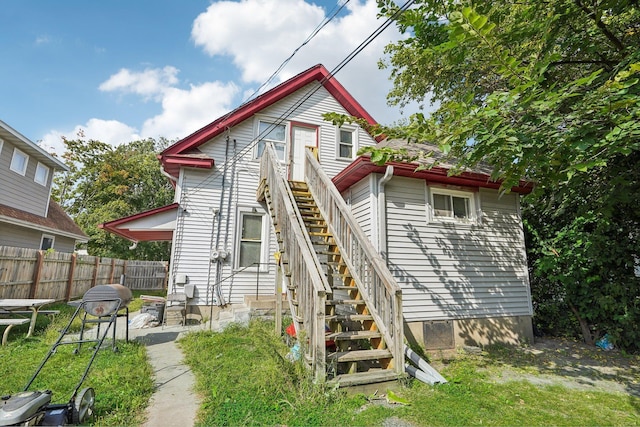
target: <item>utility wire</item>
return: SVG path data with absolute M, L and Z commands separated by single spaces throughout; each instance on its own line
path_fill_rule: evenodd
M 304 96 L 290 107 L 277 118 L 262 132 L 228 161 L 233 164 L 239 161 L 251 150 L 267 135 L 277 126 L 282 124 L 302 105 L 310 98 L 328 81 L 332 78 L 359 54 L 363 50 L 377 38 L 400 14 L 406 10 L 413 4 L 415 0 L 408 0 L 391 16 L 389 17 L 361 43 L 353 50 L 335 67 L 330 71 L 328 75 L 321 80 L 317 86 L 308 90 Z M 189 190 L 188 194 L 183 194 L 188 201 L 188 195 L 193 196 L 207 184 L 211 182 L 219 176 L 221 172 L 217 172 L 212 174 L 207 178 Z

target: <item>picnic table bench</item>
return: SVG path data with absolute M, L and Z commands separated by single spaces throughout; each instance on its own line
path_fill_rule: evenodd
M 7 338 L 10 331 L 15 325 L 21 325 L 30 322 L 30 319 L 26 318 L 8 318 L 4 319 L 0 319 L 0 326 L 7 326 L 3 334 L 2 341 L 2 346 L 6 345 Z
M 41 307 L 55 302 L 55 299 L 0 299 L 0 314 L 6 316 L 19 315 L 31 315 L 30 319 L 21 317 L 15 318 L 4 318 L 0 319 L 0 326 L 6 326 L 3 336 L 2 345 L 6 345 L 6 339 L 11 328 L 16 325 L 24 324 L 30 322 L 29 329 L 27 335 L 28 338 L 33 334 L 38 313 L 45 314 L 49 314 L 54 315 L 60 312 L 57 310 L 41 310 Z

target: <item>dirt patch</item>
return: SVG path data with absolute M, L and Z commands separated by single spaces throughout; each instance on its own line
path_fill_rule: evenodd
M 525 380 L 538 385 L 561 385 L 568 388 L 593 391 L 616 392 L 640 397 L 640 356 L 626 355 L 615 349 L 607 351 L 578 342 L 555 338 L 537 338 L 535 344 L 526 347 L 492 348 L 485 349 L 477 354 L 459 354 L 464 352 L 459 352 L 458 357 L 476 357 L 489 359 L 492 366 L 499 365 L 499 370 L 491 369 L 491 380 L 497 382 Z M 439 363 L 434 360 L 434 367 Z

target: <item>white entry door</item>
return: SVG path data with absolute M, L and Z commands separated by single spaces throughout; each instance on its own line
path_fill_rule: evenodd
M 304 181 L 305 146 L 310 146 L 317 147 L 317 129 L 315 128 L 294 125 L 292 128 L 292 138 L 289 169 L 289 179 L 293 181 Z

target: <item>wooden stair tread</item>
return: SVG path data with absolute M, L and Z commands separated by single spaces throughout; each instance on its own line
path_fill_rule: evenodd
M 360 305 L 365 304 L 365 301 L 361 299 L 334 299 L 330 300 L 326 300 L 326 305 L 340 305 L 344 304 L 355 305 Z
M 327 339 L 338 340 L 351 340 L 364 339 L 377 338 L 382 336 L 381 332 L 377 331 L 347 331 L 343 332 L 336 332 L 327 334 L 326 337 Z
M 348 314 L 346 315 L 329 315 L 325 316 L 325 321 L 362 321 L 373 320 L 373 316 L 369 314 Z
M 391 351 L 387 349 L 383 349 L 379 350 L 359 350 L 340 352 L 331 353 L 327 355 L 327 360 L 331 361 L 342 362 L 362 361 L 367 360 L 387 359 L 392 357 Z
M 345 374 L 339 375 L 328 381 L 328 384 L 338 384 L 339 387 L 347 387 L 367 384 L 371 384 L 384 382 L 395 381 L 404 376 L 405 375 L 400 375 L 393 370 L 389 369 L 379 369 L 377 370 L 373 370 L 366 372 L 361 372 L 350 374 Z
M 356 291 L 358 291 L 359 290 L 357 286 L 338 285 L 334 285 L 333 287 L 332 285 L 332 289 L 337 290 Z

